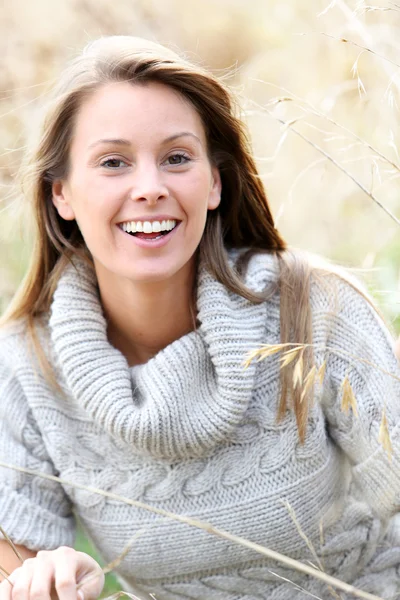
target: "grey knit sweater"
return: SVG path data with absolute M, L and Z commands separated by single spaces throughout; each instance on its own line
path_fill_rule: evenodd
M 66 268 L 54 296 L 50 318 L 40 324 L 41 341 L 54 368 L 62 391 L 54 391 L 41 374 L 21 322 L 2 331 L 0 342 L 0 460 L 96 487 L 178 513 L 194 517 L 302 561 L 317 562 L 297 527 L 309 538 L 326 572 L 386 598 L 400 592 L 400 544 L 396 540 L 393 517 L 400 502 L 400 382 L 378 369 L 348 357 L 348 352 L 400 376 L 391 338 L 368 302 L 347 283 L 337 281 L 334 289 L 314 283 L 311 297 L 317 366 L 326 358 L 327 368 L 323 386 L 319 386 L 310 415 L 305 445 L 299 444 L 295 420 L 290 410 L 282 422 L 275 422 L 279 392 L 279 360 L 277 355 L 243 369 L 245 354 L 262 343 L 279 344 L 279 295 L 257 306 L 231 293 L 200 268 L 198 291 L 198 330 L 178 339 L 145 364 L 130 369 L 123 355 L 109 344 L 94 274 L 80 262 L 76 268 Z M 79 518 L 105 560 L 116 558 L 130 539 L 140 532 L 118 571 L 127 590 L 143 590 L 143 598 L 152 592 L 157 600 L 193 599 L 200 600 L 290 600 L 306 597 L 304 590 L 325 599 L 332 596 L 323 583 L 288 570 L 250 550 L 188 526 L 79 489 L 0 468 L 0 523 L 15 541 L 33 549 L 51 549 L 74 542 L 75 517 Z M 245 281 L 253 290 L 260 290 L 277 278 L 276 259 L 265 255 L 252 258 Z M 341 384 L 347 374 L 356 396 L 358 415 L 341 410 Z M 378 440 L 382 413 L 385 408 L 394 456 L 391 462 Z M 326 355 L 324 347 L 337 349 Z

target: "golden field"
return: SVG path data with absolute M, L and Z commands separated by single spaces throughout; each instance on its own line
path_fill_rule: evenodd
M 0 312 L 6 307 L 24 273 L 30 256 L 30 230 L 16 181 L 20 162 L 47 93 L 65 63 L 89 41 L 102 35 L 131 34 L 156 40 L 184 53 L 223 77 L 236 93 L 249 129 L 261 175 L 266 187 L 278 227 L 290 244 L 319 254 L 352 269 L 364 278 L 388 319 L 400 334 L 400 180 L 399 131 L 400 113 L 400 6 L 389 1 L 325 0 L 168 0 L 123 0 L 113 3 L 102 0 L 14 0 L 0 6 L 0 244 Z M 79 537 L 79 547 L 86 549 L 86 541 Z
M 364 270 L 368 284 L 389 319 L 394 322 L 399 312 L 400 268 L 400 226 L 378 203 L 400 219 L 400 187 L 399 127 L 400 50 L 398 46 L 400 27 L 400 8 L 393 3 L 380 1 L 374 7 L 365 2 L 308 0 L 305 4 L 294 0 L 211 0 L 179 2 L 175 0 L 120 0 L 117 4 L 99 0 L 16 0 L 2 5 L 0 15 L 2 60 L 0 64 L 0 172 L 1 194 L 0 233 L 0 299 L 4 309 L 23 274 L 30 254 L 29 225 L 22 209 L 15 179 L 23 152 L 46 94 L 64 64 L 90 40 L 101 35 L 130 34 L 151 38 L 180 50 L 224 77 L 236 92 L 249 128 L 259 166 L 279 227 L 290 244 L 316 252 L 346 266 Z

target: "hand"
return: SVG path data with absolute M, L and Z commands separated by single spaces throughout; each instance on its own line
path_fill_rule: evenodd
M 61 600 L 97 600 L 104 586 L 104 574 L 101 568 L 95 560 L 87 554 L 75 550 L 69 547 L 61 547 L 52 551 L 39 551 L 35 558 L 27 558 L 23 564 L 12 572 L 8 579 L 0 583 L 0 600 L 48 600 L 57 598 Z

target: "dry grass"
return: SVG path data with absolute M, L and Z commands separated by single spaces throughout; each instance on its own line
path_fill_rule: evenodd
M 4 307 L 22 276 L 29 256 L 29 230 L 23 219 L 21 228 L 26 240 L 22 242 L 14 220 L 16 205 L 12 202 L 14 178 L 38 108 L 63 64 L 89 40 L 104 34 L 135 34 L 157 39 L 180 49 L 224 76 L 238 93 L 250 130 L 262 178 L 266 185 L 279 228 L 291 244 L 316 252 L 352 267 L 371 269 L 369 279 L 387 316 L 393 320 L 398 316 L 400 275 L 397 258 L 400 248 L 397 223 L 400 213 L 398 182 L 400 174 L 398 111 L 397 99 L 400 87 L 398 34 L 400 11 L 395 4 L 380 0 L 374 6 L 355 0 L 343 1 L 309 0 L 306 4 L 291 0 L 243 0 L 165 1 L 123 0 L 113 5 L 103 0 L 59 1 L 55 12 L 51 0 L 15 0 L 2 6 L 0 46 L 3 58 L 0 70 L 0 226 L 0 296 Z
M 306 376 L 303 371 L 303 351 L 310 344 L 302 344 L 286 343 L 271 345 L 266 344 L 249 352 L 244 364 L 245 369 L 254 361 L 265 360 L 281 351 L 280 365 L 282 370 L 296 361 L 293 371 L 292 382 L 294 387 L 302 387 L 301 399 L 306 398 L 317 382 L 322 385 L 324 380 L 327 362 L 329 355 L 334 354 L 345 357 L 349 360 L 349 370 L 357 361 L 368 365 L 372 369 L 376 369 L 388 376 L 400 381 L 398 376 L 377 365 L 372 362 L 345 351 L 327 346 L 319 347 L 313 344 L 313 349 L 325 351 L 325 358 L 320 367 L 312 366 Z M 341 384 L 341 410 L 346 413 L 351 409 L 354 416 L 358 417 L 357 401 L 347 374 Z M 390 437 L 385 406 L 382 413 L 378 439 L 387 453 L 389 460 L 393 458 L 393 450 Z
M 270 549 L 215 527 L 208 523 L 192 518 L 149 505 L 140 501 L 136 501 L 122 496 L 93 487 L 69 481 L 62 478 L 42 473 L 0 461 L 0 467 L 9 468 L 28 475 L 38 476 L 42 478 L 60 483 L 65 486 L 69 486 L 84 490 L 94 494 L 98 494 L 113 500 L 130 505 L 202 530 L 210 534 L 248 548 L 263 556 L 289 568 L 318 579 L 329 586 L 358 598 L 369 600 L 384 600 L 377 596 L 358 589 L 353 586 L 327 574 L 317 568 L 306 564 Z M 112 563 L 117 566 L 129 549 L 125 548 L 121 556 Z
M 133 34 L 153 38 L 181 49 L 225 77 L 239 95 L 244 117 L 247 121 L 259 167 L 279 227 L 290 244 L 313 251 L 357 269 L 369 269 L 368 281 L 387 316 L 393 321 L 399 316 L 400 272 L 399 263 L 400 247 L 399 236 L 400 198 L 397 184 L 400 176 L 399 133 L 400 50 L 398 40 L 400 9 L 394 2 L 379 0 L 372 5 L 355 0 L 308 0 L 307 4 L 292 0 L 218 0 L 188 1 L 123 0 L 112 4 L 103 0 L 58 0 L 56 11 L 52 0 L 16 0 L 1 7 L 0 124 L 0 311 L 8 302 L 24 272 L 30 253 L 29 227 L 21 218 L 21 235 L 15 220 L 17 208 L 14 180 L 39 105 L 64 62 L 92 38 L 110 34 Z M 282 366 L 294 363 L 294 383 L 304 388 L 324 379 L 325 365 L 304 375 L 302 347 L 264 347 L 262 359 L 283 350 Z M 286 564 L 289 559 L 199 522 L 164 513 L 169 516 L 246 546 Z M 359 598 L 376 598 L 331 579 L 320 570 L 293 561 L 291 565 Z M 342 408 L 356 414 L 357 405 L 350 383 L 343 383 Z M 391 449 L 385 411 L 382 416 L 380 441 L 390 456 Z M 114 497 L 102 490 L 91 491 Z

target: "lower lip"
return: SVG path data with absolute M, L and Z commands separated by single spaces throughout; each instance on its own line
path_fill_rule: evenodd
M 175 228 L 166 234 L 162 236 L 158 239 L 148 240 L 131 235 L 129 233 L 125 232 L 119 227 L 118 228 L 124 236 L 126 236 L 140 247 L 148 249 L 156 249 L 161 247 L 167 244 L 170 239 L 171 239 L 179 227 L 181 223 L 180 221 L 175 227 Z

